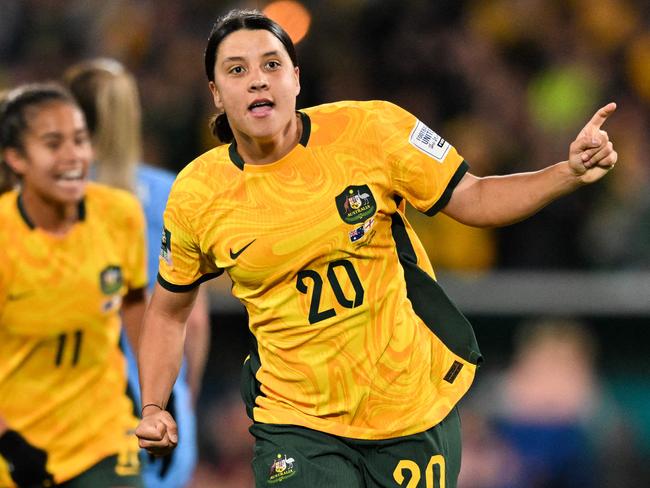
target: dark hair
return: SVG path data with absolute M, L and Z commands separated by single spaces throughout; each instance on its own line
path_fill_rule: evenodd
M 46 82 L 44 83 L 33 83 L 21 85 L 5 93 L 0 102 L 0 151 L 10 147 L 23 151 L 23 142 L 22 137 L 28 126 L 28 109 L 55 101 L 65 102 L 77 106 L 73 97 L 64 87 L 55 82 Z M 11 188 L 15 182 L 15 176 L 4 160 L 0 160 L 0 193 Z
M 9 147 L 22 148 L 22 134 L 28 128 L 27 110 L 32 107 L 55 101 L 60 101 L 77 106 L 75 99 L 63 86 L 55 82 L 48 82 L 44 83 L 32 83 L 21 85 L 7 92 L 0 104 L 0 148 L 4 149 Z
M 272 34 L 282 43 L 294 66 L 298 67 L 298 62 L 295 47 L 289 35 L 278 23 L 266 16 L 258 10 L 244 9 L 234 9 L 218 18 L 214 24 L 209 37 L 204 56 L 205 68 L 208 80 L 214 82 L 214 70 L 218 48 L 222 41 L 230 34 L 242 29 L 255 30 L 266 30 Z M 220 140 L 227 143 L 233 141 L 233 134 L 225 113 L 221 113 L 212 119 L 210 123 L 213 134 Z

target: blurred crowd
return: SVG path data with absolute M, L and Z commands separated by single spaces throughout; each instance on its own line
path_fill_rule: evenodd
M 518 326 L 514 335 L 512 355 L 499 367 L 488 368 L 463 403 L 463 459 L 459 487 L 470 488 L 562 488 L 566 487 L 603 488 L 631 488 L 647 485 L 650 474 L 635 422 L 622 406 L 600 375 L 598 359 L 599 345 L 586 323 L 571 319 L 545 318 L 526 321 Z
M 556 202 L 525 223 L 500 230 L 469 230 L 441 217 L 430 219 L 412 217 L 437 268 L 472 270 L 502 268 L 576 269 L 647 268 L 650 263 L 650 198 L 644 188 L 649 181 L 650 145 L 646 136 L 650 127 L 650 22 L 647 0 L 463 0 L 426 1 L 422 0 L 324 0 L 302 2 L 312 14 L 309 32 L 298 46 L 303 81 L 299 107 L 341 99 L 386 99 L 404 106 L 454 144 L 469 163 L 473 174 L 482 175 L 537 169 L 566 157 L 569 142 L 598 107 L 611 100 L 620 106 L 606 126 L 618 149 L 620 162 L 614 174 L 597 185 Z M 201 61 L 205 42 L 215 16 L 234 6 L 264 8 L 269 1 L 137 0 L 4 0 L 0 20 L 0 87 L 28 80 L 59 77 L 64 67 L 80 59 L 99 55 L 116 57 L 139 77 L 145 116 L 145 160 L 177 171 L 201 152 L 216 143 L 206 127 L 212 108 Z
M 304 0 L 311 15 L 310 31 L 298 46 L 302 87 L 298 108 L 341 99 L 386 99 L 405 107 L 457 147 L 477 176 L 534 170 L 566 158 L 570 142 L 599 106 L 614 100 L 619 107 L 605 126 L 619 153 L 619 163 L 610 177 L 548 206 L 532 219 L 504 229 L 470 229 L 439 215 L 432 219 L 413 212 L 409 214 L 437 269 L 481 271 L 497 269 L 646 270 L 650 268 L 650 164 L 650 3 L 646 0 L 352 0 Z M 610 397 L 602 389 L 595 371 L 593 339 L 581 324 L 563 323 L 528 325 L 511 362 L 498 371 L 490 370 L 464 404 L 465 458 L 459 486 L 466 488 L 648 486 L 647 474 L 630 467 L 638 459 L 633 430 Z M 204 44 L 215 17 L 233 7 L 263 8 L 269 1 L 150 0 L 3 0 L 0 18 L 0 89 L 30 80 L 59 79 L 66 67 L 87 57 L 108 56 L 120 60 L 137 76 L 143 104 L 145 161 L 176 172 L 203 151 L 216 144 L 206 125 L 213 111 L 203 67 Z M 248 423 L 237 389 L 224 380 L 224 387 L 208 390 L 200 404 L 202 445 L 203 460 L 193 486 L 252 487 L 249 463 L 253 442 L 246 432 Z M 215 358 L 208 369 L 230 372 L 241 358 L 226 366 Z M 218 329 L 213 334 L 219 353 L 224 349 Z M 235 325 L 218 323 L 215 328 Z

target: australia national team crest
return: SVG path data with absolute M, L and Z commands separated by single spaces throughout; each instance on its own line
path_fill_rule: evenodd
M 100 276 L 100 285 L 102 292 L 106 295 L 113 295 L 121 289 L 123 282 L 121 267 L 113 265 L 112 266 L 108 266 L 101 271 Z
M 287 457 L 287 455 L 278 454 L 271 465 L 268 480 L 267 480 L 269 484 L 277 483 L 285 480 L 295 475 L 296 473 L 295 459 L 292 457 Z
M 336 204 L 339 214 L 343 221 L 349 224 L 355 224 L 366 221 L 375 214 L 377 207 L 374 197 L 367 185 L 362 185 L 358 186 L 349 186 L 340 194 L 336 198 Z

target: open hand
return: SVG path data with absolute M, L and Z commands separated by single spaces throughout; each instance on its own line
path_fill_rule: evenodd
M 613 168 L 617 161 L 618 156 L 606 131 L 602 130 L 602 126 L 607 119 L 616 109 L 616 104 L 612 102 L 599 109 L 584 127 L 570 146 L 569 155 L 569 166 L 575 175 L 584 183 L 591 183 L 598 180 Z

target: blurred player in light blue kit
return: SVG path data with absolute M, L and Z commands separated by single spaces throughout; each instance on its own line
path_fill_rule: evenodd
M 142 204 L 146 216 L 147 226 L 149 288 L 153 287 L 157 276 L 160 239 L 163 227 L 162 217 L 168 195 L 175 177 L 171 172 L 141 163 L 141 113 L 139 95 L 135 79 L 120 63 L 113 59 L 99 58 L 80 63 L 69 68 L 63 77 L 85 113 L 96 153 L 96 180 L 135 192 Z M 194 409 L 209 348 L 209 321 L 207 297 L 204 290 L 193 310 L 188 327 L 188 343 L 181 373 L 173 388 L 170 406 L 179 422 L 179 449 L 171 455 L 160 458 L 150 457 L 143 471 L 146 488 L 181 488 L 190 481 L 197 462 L 196 419 Z M 122 343 L 129 363 L 129 384 L 137 405 L 141 405 L 136 362 L 132 351 L 123 339 Z

